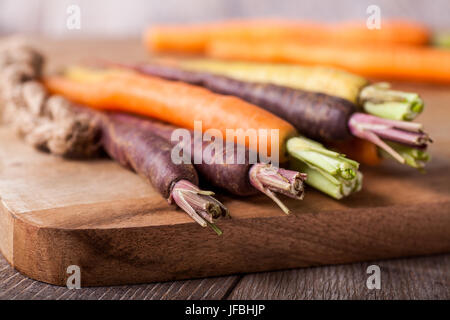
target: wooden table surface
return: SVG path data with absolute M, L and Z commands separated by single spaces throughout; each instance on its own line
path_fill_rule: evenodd
M 131 299 L 142 300 L 165 299 L 280 299 L 439 299 L 446 300 L 450 299 L 450 254 L 423 257 L 380 261 L 333 266 L 297 269 L 291 270 L 180 281 L 137 285 L 83 288 L 70 290 L 65 287 L 54 286 L 29 279 L 16 271 L 0 255 L 0 300 L 8 299 L 91 299 L 110 300 Z M 381 272 L 381 290 L 369 290 L 366 286 L 367 276 L 366 272 L 368 265 L 379 265 Z
M 433 256 L 390 260 L 340 265 L 241 275 L 138 285 L 87 288 L 78 290 L 70 290 L 64 287 L 53 286 L 27 278 L 16 271 L 0 255 L 0 299 L 450 299 L 450 254 Z M 70 55 L 73 61 L 79 61 L 92 55 L 101 56 L 103 52 L 111 59 L 126 61 L 144 60 L 147 56 L 137 41 L 128 40 L 120 42 L 128 50 L 113 50 L 118 47 L 115 41 L 102 41 L 99 47 L 99 41 L 66 41 L 64 45 L 55 41 L 34 40 L 52 59 L 51 70 L 57 69 L 61 62 L 67 62 Z M 381 290 L 370 290 L 366 288 L 367 267 L 374 264 L 381 268 Z M 424 88 L 429 99 L 433 99 L 435 95 L 448 98 L 450 94 L 450 88 L 427 85 L 422 86 L 413 84 L 411 89 Z M 447 135 L 447 132 L 441 132 L 433 137 L 438 139 Z M 73 54 L 80 46 L 82 54 Z M 448 119 L 437 119 L 436 121 L 448 121 Z

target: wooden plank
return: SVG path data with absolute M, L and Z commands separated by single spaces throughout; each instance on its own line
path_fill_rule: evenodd
M 376 261 L 368 263 L 357 263 L 348 265 L 330 266 L 254 274 L 244 276 L 230 294 L 229 299 L 268 299 L 272 300 L 295 299 L 331 299 L 335 300 L 348 299 L 437 299 L 448 300 L 450 296 L 450 255 L 437 256 L 380 261 Z M 365 284 L 369 275 L 366 272 L 368 265 L 379 265 L 381 272 L 381 290 L 369 290 Z
M 220 300 L 227 296 L 240 277 L 236 276 L 210 278 L 202 279 L 138 285 L 85 288 L 77 290 L 70 290 L 65 287 L 56 286 L 32 280 L 14 270 L 0 254 L 0 300 L 44 300 L 48 299 L 55 300 L 69 299 L 98 300 L 153 300 L 157 299 L 172 300 Z
M 272 202 L 263 196 L 240 199 L 224 196 L 219 196 L 232 212 L 233 219 L 219 223 L 225 234 L 219 238 L 211 231 L 200 228 L 183 213 L 172 208 L 147 184 L 134 174 L 105 159 L 93 161 L 69 161 L 35 151 L 21 142 L 6 128 L 0 129 L 0 212 L 3 216 L 0 220 L 0 236 L 6 244 L 0 247 L 5 256 L 17 269 L 33 278 L 56 284 L 65 284 L 67 276 L 66 268 L 74 263 L 82 268 L 82 285 L 128 284 L 281 269 L 315 265 L 341 263 L 444 252 L 450 252 L 450 165 L 448 161 L 450 141 L 446 132 L 449 109 L 443 107 L 450 96 L 450 89 L 419 86 L 420 91 L 428 105 L 423 121 L 436 141 L 435 148 L 431 150 L 434 157 L 426 175 L 388 161 L 378 168 L 363 168 L 365 183 L 363 191 L 343 201 L 336 201 L 309 189 L 305 201 L 286 200 L 294 214 L 284 216 Z M 142 54 L 136 42 L 108 42 L 70 41 L 62 43 L 43 43 L 44 50 L 50 51 L 51 69 L 64 62 L 77 60 L 94 48 L 98 54 L 110 59 L 127 56 L 127 62 Z
M 54 286 L 29 279 L 12 269 L 4 258 L 0 256 L 0 300 L 21 299 L 98 299 L 103 300 L 146 299 L 212 299 L 217 300 L 226 298 L 231 299 L 444 299 L 448 300 L 450 296 L 450 281 L 448 271 L 450 267 L 450 255 L 435 256 L 361 263 L 346 265 L 320 267 L 245 275 L 243 278 L 235 276 L 139 285 L 86 288 L 78 290 L 69 290 L 64 287 Z M 380 266 L 382 286 L 381 290 L 368 290 L 365 286 L 367 265 L 376 264 Z

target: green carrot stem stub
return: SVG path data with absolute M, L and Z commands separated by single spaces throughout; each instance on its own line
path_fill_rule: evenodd
M 430 155 L 426 150 L 419 149 L 412 147 L 399 144 L 392 142 L 387 142 L 387 144 L 405 159 L 405 164 L 406 164 L 421 171 L 423 171 L 426 164 L 428 162 L 432 159 Z M 390 155 L 382 150 L 380 150 L 383 157 L 390 157 Z
M 313 141 L 303 137 L 296 137 L 288 140 L 287 145 L 287 149 L 291 159 L 290 168 L 307 174 L 308 176 L 306 183 L 336 199 L 340 199 L 353 193 L 360 190 L 362 182 L 362 175 L 358 170 L 359 164 L 355 161 L 348 159 L 343 155 L 329 150 L 319 143 Z
M 390 85 L 387 83 L 377 83 L 366 87 L 360 92 L 360 102 L 366 112 L 379 117 L 389 119 L 410 121 L 416 118 L 424 109 L 424 102 L 417 93 L 404 92 L 390 89 Z
M 450 48 L 450 32 L 441 32 L 439 33 L 437 33 L 433 38 L 432 43 L 435 47 L 436 46 L 444 48 Z

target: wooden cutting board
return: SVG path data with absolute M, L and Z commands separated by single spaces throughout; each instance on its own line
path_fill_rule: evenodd
M 365 175 L 364 190 L 342 201 L 335 201 L 309 188 L 304 201 L 285 200 L 294 213 L 287 217 L 269 200 L 263 196 L 240 199 L 219 194 L 219 198 L 230 209 L 233 219 L 218 223 L 224 234 L 220 237 L 210 230 L 201 228 L 181 211 L 169 206 L 164 199 L 139 177 L 107 159 L 91 161 L 69 161 L 34 150 L 20 141 L 8 128 L 0 128 L 0 251 L 14 267 L 29 277 L 52 284 L 65 285 L 68 265 L 80 266 L 82 286 L 125 284 L 159 281 L 352 262 L 406 256 L 450 252 L 450 140 L 448 136 L 450 88 L 425 85 L 398 84 L 404 89 L 419 91 L 427 102 L 427 112 L 420 118 L 429 130 L 436 142 L 431 149 L 433 159 L 425 175 L 390 161 L 377 168 L 362 168 Z M 138 52 L 138 43 L 112 42 L 98 46 L 97 52 L 106 52 L 105 57 L 126 52 Z M 63 44 L 43 46 L 51 56 L 60 57 L 61 52 L 56 49 L 63 47 L 69 52 L 71 47 L 79 53 L 92 42 L 68 42 Z M 80 59 L 81 54 L 65 56 L 67 60 Z

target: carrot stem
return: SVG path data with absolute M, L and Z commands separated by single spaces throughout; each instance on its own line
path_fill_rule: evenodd
M 433 45 L 439 47 L 446 48 L 450 48 L 450 32 L 444 32 L 442 33 L 438 33 L 433 37 L 432 42 Z
M 428 143 L 432 141 L 426 133 L 422 132 L 422 125 L 417 123 L 384 119 L 361 113 L 356 113 L 351 116 L 348 125 L 353 135 L 371 142 L 375 144 L 401 163 L 406 165 L 406 159 L 397 151 L 384 141 L 381 139 L 384 139 L 404 145 L 419 147 L 426 147 Z
M 367 113 L 384 118 L 396 120 L 403 120 L 410 121 L 416 118 L 424 109 L 424 103 L 417 93 L 404 92 L 390 89 L 390 84 L 386 83 L 375 83 L 377 84 L 370 85 L 361 90 L 359 97 L 360 102 Z
M 391 142 L 387 142 L 388 145 L 403 158 L 406 164 L 421 171 L 423 171 L 425 164 L 431 160 L 430 154 L 424 150 L 395 143 Z M 391 157 L 391 155 L 383 150 L 379 150 L 381 151 L 381 156 L 385 157 Z
M 253 165 L 249 172 L 250 183 L 257 189 L 268 196 L 270 198 L 288 215 L 291 211 L 278 199 L 275 193 L 280 193 L 295 199 L 302 200 L 304 195 L 303 183 L 306 179 L 307 175 L 295 171 L 283 169 L 267 164 L 258 163 L 258 164 Z
M 214 225 L 214 220 L 222 216 L 228 216 L 228 211 L 226 207 L 213 197 L 214 193 L 213 192 L 201 190 L 187 180 L 180 180 L 173 187 L 169 201 L 173 201 L 190 216 L 199 224 L 203 227 L 210 226 L 218 235 L 223 234 L 218 227 Z
M 362 175 L 358 170 L 359 164 L 355 161 L 348 159 L 344 155 L 329 150 L 319 143 L 303 137 L 295 137 L 287 140 L 287 150 L 291 158 L 291 168 L 306 173 L 308 177 L 306 183 L 323 192 L 337 199 L 347 196 L 353 192 L 360 191 L 362 180 Z

